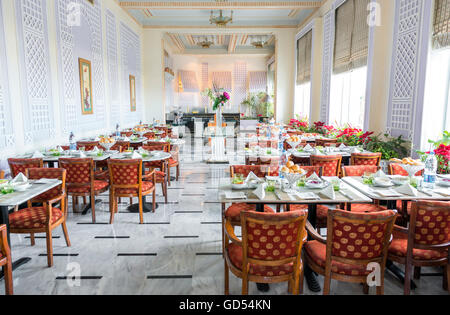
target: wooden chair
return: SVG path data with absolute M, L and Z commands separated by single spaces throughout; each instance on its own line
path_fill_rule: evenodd
M 305 226 L 307 219 L 307 212 L 303 211 L 275 214 L 259 213 L 246 211 L 241 214 L 242 240 L 238 239 L 230 222 L 226 222 L 225 235 L 225 264 L 225 294 L 229 295 L 229 270 L 236 276 L 242 279 L 242 295 L 248 295 L 248 281 L 260 283 L 276 283 L 289 281 L 288 292 L 295 294 L 302 294 L 303 284 L 303 264 L 301 258 L 302 247 L 307 236 Z
M 170 146 L 170 152 L 172 156 L 169 160 L 168 163 L 168 171 L 169 181 L 170 183 L 170 178 L 171 168 L 176 168 L 176 181 L 179 181 L 180 173 L 179 153 L 179 147 L 177 146 Z
M 130 146 L 130 142 L 128 141 L 116 141 L 116 142 L 112 148 L 111 149 L 111 150 L 115 150 L 121 152 L 121 153 L 128 150 Z
M 381 153 L 352 153 L 351 158 L 351 166 L 367 165 L 380 166 L 382 155 Z
M 327 240 L 319 235 L 311 225 L 307 222 L 307 229 L 312 240 L 305 243 L 304 257 L 307 264 L 313 271 L 325 277 L 323 294 L 327 296 L 330 292 L 331 279 L 363 284 L 365 293 L 368 293 L 367 279 L 371 271 L 366 270 L 370 263 L 377 263 L 380 267 L 379 280 L 381 285 L 377 286 L 377 295 L 384 295 L 384 275 L 389 246 L 392 236 L 392 232 L 397 213 L 393 210 L 367 214 L 363 213 L 352 213 L 340 210 L 329 210 L 328 215 L 328 223 Z
M 120 133 L 121 137 L 130 137 L 135 133 L 132 131 L 124 131 L 126 132 L 122 132 Z
M 413 267 L 416 268 L 415 273 L 415 278 L 420 278 L 420 268 L 427 266 L 440 266 L 444 268 L 443 287 L 450 292 L 450 202 L 428 201 L 416 201 L 412 203 L 409 229 L 398 226 L 395 226 L 394 233 L 394 238 L 389 249 L 389 260 L 405 265 L 404 295 L 410 295 L 410 283 Z
M 168 182 L 167 161 L 156 161 L 144 163 L 144 167 L 149 168 L 150 172 L 146 172 L 146 176 L 151 172 L 155 171 L 156 181 L 152 183 L 156 186 L 156 184 L 161 184 L 162 191 L 165 198 L 165 203 L 168 204 Z M 143 149 L 150 151 L 164 151 L 164 147 L 152 146 L 144 146 Z M 151 178 L 149 181 L 152 182 Z
M 327 147 L 335 145 L 337 145 L 338 142 L 337 139 L 316 139 L 315 144 L 316 142 L 316 146 Z
M 78 204 L 78 197 L 83 197 L 84 200 L 88 196 L 91 205 L 92 217 L 92 222 L 96 223 L 95 206 L 95 197 L 103 193 L 108 190 L 109 184 L 106 180 L 96 180 L 94 172 L 94 163 L 92 158 L 61 158 L 59 161 L 59 166 L 67 170 L 67 175 L 66 182 L 68 195 L 72 196 L 73 208 Z
M 5 291 L 6 295 L 13 295 L 13 287 L 12 266 L 12 261 L 11 256 L 10 247 L 8 243 L 6 225 L 0 225 L 0 265 L 3 269 L 5 284 Z
M 143 167 L 142 160 L 122 160 L 110 159 L 108 162 L 108 166 L 110 177 L 110 211 L 111 215 L 110 220 L 110 224 L 113 224 L 114 220 L 114 215 L 118 210 L 117 198 L 126 197 L 130 198 L 137 197 L 139 198 L 139 206 L 140 224 L 144 224 L 143 213 L 143 197 L 153 193 L 153 213 L 156 208 L 156 192 L 155 190 L 156 176 L 155 170 L 146 175 L 143 175 L 142 170 Z M 152 181 L 142 181 L 150 179 Z
M 342 160 L 342 156 L 340 155 L 328 156 L 323 156 L 311 155 L 310 160 L 310 165 L 313 166 L 322 166 L 323 170 L 323 176 L 330 177 L 332 177 L 339 176 L 341 167 Z
M 48 267 L 53 267 L 53 256 L 52 231 L 57 227 L 61 225 L 62 227 L 67 246 L 71 246 L 66 226 L 67 204 L 67 197 L 65 189 L 66 170 L 61 168 L 39 168 L 37 169 L 27 169 L 26 176 L 32 180 L 37 180 L 42 178 L 53 179 L 58 179 L 62 181 L 61 185 L 44 193 L 29 201 L 28 202 L 28 207 L 12 213 L 9 215 L 10 227 L 10 233 L 15 234 L 28 234 L 32 235 L 32 245 L 34 245 L 34 234 L 39 233 L 46 233 L 47 251 L 47 257 Z M 44 206 L 36 207 L 32 206 L 33 203 L 42 203 Z M 59 209 L 53 206 L 59 203 Z
M 43 159 L 41 158 L 21 159 L 17 159 L 11 158 L 7 160 L 10 168 L 11 177 L 14 178 L 20 173 L 26 174 L 25 173 L 28 168 L 43 168 Z
M 169 187 L 171 184 L 171 180 L 170 169 L 174 167 L 176 167 L 177 168 L 176 173 L 176 179 L 178 182 L 180 173 L 180 168 L 178 160 L 175 159 L 173 154 L 179 155 L 177 151 L 175 151 L 175 153 L 170 152 L 171 147 L 170 143 L 160 142 L 154 142 L 148 141 L 146 146 L 142 147 L 146 150 L 149 151 L 161 151 L 172 154 L 172 156 L 167 162 L 167 168 L 166 166 L 168 183 Z M 153 165 L 153 167 L 155 167 L 154 165 L 159 164 L 159 162 L 153 163 L 146 163 L 146 168 L 148 164 L 149 165 Z
M 148 140 L 152 140 L 155 139 L 155 133 L 153 132 L 148 132 L 146 133 L 142 136 L 148 139 Z
M 97 146 L 97 148 L 100 147 L 100 142 L 98 141 L 80 141 L 78 142 L 77 143 L 77 150 L 80 150 L 84 148 L 85 151 L 90 151 L 94 150 Z
M 5 173 L 2 169 L 0 172 L 0 179 L 4 179 Z

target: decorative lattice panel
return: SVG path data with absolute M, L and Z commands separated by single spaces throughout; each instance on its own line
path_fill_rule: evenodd
M 143 119 L 142 91 L 141 70 L 141 44 L 140 37 L 136 33 L 123 23 L 120 23 L 120 44 L 122 67 L 122 71 L 121 75 L 123 84 L 121 91 L 122 91 L 122 101 L 123 105 L 121 113 L 123 114 L 123 119 L 122 123 L 128 126 L 138 123 L 138 122 Z M 129 76 L 134 75 L 136 79 L 136 112 L 131 112 L 130 107 L 130 89 Z
M 423 94 L 425 83 L 426 68 L 425 67 L 428 50 L 428 42 L 430 31 L 429 27 L 431 16 L 431 1 L 411 0 L 398 0 L 396 3 L 396 13 L 394 32 L 394 44 L 392 62 L 391 85 L 390 89 L 387 130 L 393 136 L 400 136 L 413 141 L 415 145 L 420 145 L 421 121 L 423 106 Z
M 232 75 L 231 71 L 221 71 L 219 72 L 213 72 L 212 75 L 212 82 L 218 89 L 222 89 L 226 91 L 231 95 L 232 91 Z
M 257 71 L 253 72 L 249 72 L 249 89 L 250 93 L 254 93 L 265 92 L 267 91 L 267 72 L 265 71 Z
M 333 65 L 333 54 L 335 31 L 335 10 L 333 9 L 324 16 L 323 21 L 323 44 L 322 77 L 322 82 L 320 112 L 320 120 L 329 124 L 330 91 L 331 85 L 331 76 Z
M 106 15 L 106 43 L 108 66 L 109 89 L 110 109 L 110 125 L 114 127 L 118 123 L 120 124 L 121 117 L 120 98 L 119 78 L 118 65 L 118 49 L 116 19 L 113 13 L 107 10 Z
M 208 88 L 209 82 L 209 64 L 207 63 L 202 63 L 201 68 L 201 77 L 202 91 L 206 90 Z M 207 108 L 209 105 L 210 101 L 208 96 L 201 96 L 201 103 L 203 108 Z
M 52 101 L 51 80 L 49 61 L 49 51 L 46 4 L 48 2 L 44 0 L 16 0 L 16 16 L 18 36 L 19 58 L 20 62 L 22 99 L 24 116 L 24 124 L 25 144 L 29 144 L 49 139 L 55 136 L 54 122 Z
M 197 73 L 194 71 L 179 70 L 178 72 L 178 76 L 183 86 L 183 91 L 186 92 L 192 93 L 196 93 L 200 91 L 198 82 L 197 77 Z
M 0 8 L 0 149 L 3 149 L 7 147 L 11 147 L 15 145 L 15 140 L 13 132 L 12 118 L 11 113 L 11 106 L 9 94 L 8 72 L 7 69 L 6 48 L 5 43 L 4 32 L 3 15 L 1 5 Z
M 241 104 L 247 97 L 247 62 L 236 62 L 234 66 L 234 87 L 233 104 L 233 108 L 236 112 L 240 112 Z
M 67 134 L 73 131 L 89 131 L 101 129 L 106 127 L 105 90 L 104 82 L 102 36 L 102 14 L 101 1 L 96 0 L 93 7 L 89 2 L 82 0 L 69 1 L 61 0 L 56 0 L 56 13 L 58 30 L 59 58 L 59 69 L 62 79 L 59 83 L 60 85 L 62 133 Z M 78 63 L 79 57 L 91 61 L 92 67 L 92 75 L 93 115 L 82 115 L 81 106 L 80 85 Z M 80 25 L 69 25 L 70 14 L 74 14 L 70 9 L 73 4 L 79 5 L 80 13 Z

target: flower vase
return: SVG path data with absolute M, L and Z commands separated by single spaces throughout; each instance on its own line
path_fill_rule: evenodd
M 219 107 L 216 111 L 216 135 L 221 135 L 223 134 L 222 130 L 223 120 L 222 112 L 222 108 L 220 105 Z

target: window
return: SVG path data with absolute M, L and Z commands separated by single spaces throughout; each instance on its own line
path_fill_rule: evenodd
M 427 67 L 427 74 L 423 114 L 423 119 L 421 149 L 426 150 L 431 149 L 428 140 L 435 140 L 440 139 L 444 130 L 450 131 L 450 29 L 450 0 L 435 0 L 435 7 L 432 40 L 432 47 Z
M 312 31 L 310 31 L 299 39 L 297 43 L 297 76 L 295 94 L 294 110 L 294 114 L 299 115 L 303 118 L 306 118 L 310 116 L 311 98 L 311 71 L 312 37 Z
M 369 27 L 367 23 L 367 8 L 370 0 L 348 0 L 336 10 L 336 25 L 335 40 L 333 72 L 331 80 L 330 103 L 330 123 L 340 126 L 349 124 L 353 127 L 363 128 L 366 99 L 367 65 L 368 47 Z

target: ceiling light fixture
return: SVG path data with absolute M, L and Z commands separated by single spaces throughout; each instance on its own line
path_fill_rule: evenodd
M 214 43 L 211 41 L 206 37 L 204 38 L 203 39 L 203 40 L 198 42 L 197 45 L 198 45 L 205 49 L 209 49 Z
M 250 44 L 256 48 L 260 49 L 264 48 L 267 44 L 267 37 L 263 36 L 255 36 Z
M 228 23 L 233 23 L 233 11 L 231 11 L 231 15 L 230 17 L 226 16 L 223 16 L 223 10 L 220 10 L 219 16 L 214 16 L 214 12 L 212 11 L 211 10 L 210 24 L 214 24 L 218 27 L 226 27 Z

